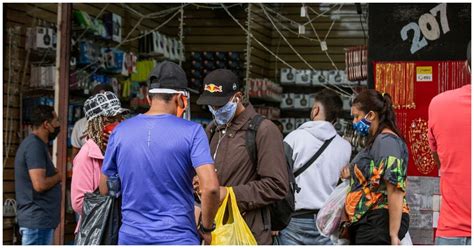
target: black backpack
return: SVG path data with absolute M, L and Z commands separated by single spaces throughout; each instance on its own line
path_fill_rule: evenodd
M 255 115 L 251 120 L 248 127 L 246 135 L 246 146 L 249 156 L 251 160 L 254 165 L 257 165 L 257 155 L 256 138 L 256 134 L 259 127 L 261 123 L 265 118 L 264 116 L 260 115 Z M 214 120 L 209 124 L 210 128 L 210 134 L 209 141 L 213 139 L 212 138 L 215 132 L 216 125 Z
M 300 189 L 296 183 L 295 178 L 302 174 L 305 170 L 311 166 L 314 162 L 322 153 L 335 137 L 335 136 L 325 141 L 318 151 L 300 168 L 297 171 L 293 173 L 293 167 L 291 163 L 287 160 L 287 164 L 289 179 L 290 190 L 285 198 L 272 204 L 271 207 L 271 227 L 272 231 L 280 231 L 287 227 L 291 219 L 292 215 L 295 211 L 295 192 L 300 192 L 301 188 Z

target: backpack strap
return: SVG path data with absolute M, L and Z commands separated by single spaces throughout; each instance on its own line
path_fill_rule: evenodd
M 265 118 L 264 116 L 260 115 L 256 115 L 251 119 L 246 132 L 246 147 L 249 154 L 249 156 L 254 166 L 258 166 L 258 158 L 256 140 L 257 131 L 260 125 Z M 270 220 L 267 216 L 268 210 L 268 206 L 261 209 L 262 220 L 264 225 L 264 230 L 269 230 L 271 229 L 271 225 Z
M 295 172 L 294 171 L 294 176 L 295 178 L 299 176 L 301 174 L 314 163 L 314 162 L 322 153 L 336 136 L 336 135 L 331 138 L 325 141 L 318 151 L 314 154 L 312 158 L 308 161 L 300 168 Z
M 257 166 L 258 159 L 257 155 L 256 138 L 257 131 L 261 123 L 265 118 L 264 116 L 260 115 L 255 115 L 250 121 L 248 128 L 246 132 L 246 147 L 249 154 L 249 156 L 254 166 Z

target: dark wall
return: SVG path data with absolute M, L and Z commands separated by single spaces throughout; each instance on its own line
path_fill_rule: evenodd
M 441 23 L 439 11 L 434 15 L 439 28 L 439 38 L 432 40 L 426 39 L 420 29 L 418 42 L 424 37 L 427 44 L 416 51 L 411 51 L 414 34 L 414 30 L 410 29 L 407 33 L 407 39 L 403 40 L 401 34 L 402 28 L 412 22 L 414 22 L 414 27 L 418 26 L 420 17 L 439 5 L 439 3 L 413 3 L 415 4 L 404 3 L 384 4 L 372 3 L 369 6 L 369 39 L 368 43 L 369 87 L 373 88 L 373 70 L 372 61 L 410 61 L 433 60 L 462 60 L 466 59 L 466 51 L 467 45 L 471 38 L 471 3 L 446 3 L 446 17 L 449 28 L 448 32 L 444 33 Z M 427 25 L 428 30 L 433 28 Z

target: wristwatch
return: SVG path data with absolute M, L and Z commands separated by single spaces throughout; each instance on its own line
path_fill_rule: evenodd
M 212 228 L 205 228 L 203 224 L 202 225 L 202 221 L 199 226 L 199 230 L 203 233 L 210 233 L 216 229 L 216 225 L 214 222 L 211 227 Z

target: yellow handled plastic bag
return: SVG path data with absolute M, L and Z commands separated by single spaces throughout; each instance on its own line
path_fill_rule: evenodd
M 219 208 L 215 218 L 216 228 L 212 233 L 212 238 L 211 245 L 258 245 L 251 231 L 242 217 L 238 208 L 234 193 L 232 187 L 227 187 L 227 193 L 220 207 Z M 226 221 L 223 217 L 227 217 Z

